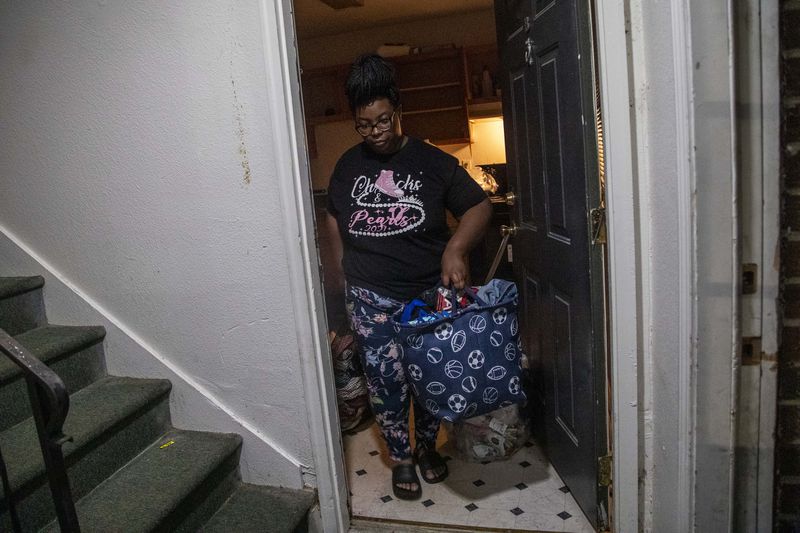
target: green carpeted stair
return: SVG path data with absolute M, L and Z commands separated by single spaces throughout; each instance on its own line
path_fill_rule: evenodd
M 240 482 L 238 463 L 242 442 L 240 435 L 178 430 L 171 426 L 169 407 L 170 382 L 166 380 L 107 376 L 103 350 L 104 328 L 47 325 L 42 291 L 44 282 L 41 277 L 0 278 L 0 325 L 33 355 L 53 369 L 63 379 L 70 394 L 70 410 L 63 430 L 72 440 L 62 446 L 82 532 L 206 531 L 213 532 L 286 532 L 305 531 L 308 511 L 317 498 L 314 492 L 251 485 Z M 53 505 L 21 369 L 0 354 L 0 442 L 23 531 L 58 531 Z M 4 492 L 0 501 L 0 531 L 11 531 L 11 523 Z

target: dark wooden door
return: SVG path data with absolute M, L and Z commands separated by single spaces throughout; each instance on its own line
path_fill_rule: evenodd
M 513 240 L 513 261 L 516 280 L 521 290 L 524 339 L 533 376 L 532 409 L 550 460 L 591 522 L 598 527 L 606 521 L 607 489 L 598 484 L 598 458 L 606 454 L 605 373 L 602 249 L 592 244 L 589 211 L 600 205 L 594 98 L 593 57 L 590 0 L 494 0 L 503 72 L 503 103 L 509 182 L 515 185 L 514 221 L 518 229 Z

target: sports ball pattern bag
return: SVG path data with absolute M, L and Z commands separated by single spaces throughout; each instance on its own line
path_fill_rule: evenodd
M 402 321 L 402 310 L 391 319 L 403 346 L 403 367 L 413 392 L 423 406 L 437 418 L 454 421 L 487 413 L 526 400 L 521 383 L 521 364 L 523 353 L 519 337 L 519 324 L 517 314 L 517 286 L 512 282 L 496 279 L 468 294 L 473 303 L 455 311 L 450 316 L 419 324 Z

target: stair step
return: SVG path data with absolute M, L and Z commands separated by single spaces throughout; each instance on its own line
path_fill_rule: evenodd
M 44 278 L 41 276 L 28 276 L 26 277 L 0 277 L 0 299 L 6 298 L 44 287 Z
M 52 368 L 61 378 L 70 393 L 76 392 L 106 375 L 102 341 L 105 336 L 105 328 L 98 326 L 91 327 L 59 326 L 52 325 L 36 328 L 15 336 L 16 340 L 37 358 Z M 0 356 L 0 431 L 8 428 L 31 416 L 30 405 L 27 389 L 21 369 L 6 357 Z
M 75 504 L 82 532 L 99 532 L 124 531 L 128 533 L 156 531 L 196 531 L 199 514 L 205 513 L 204 520 L 233 490 L 242 440 L 239 435 L 177 430 L 172 430 L 120 470 Z M 208 495 L 220 486 L 228 487 L 224 494 Z M 45 531 L 58 532 L 58 526 L 52 522 Z
M 46 364 L 58 359 L 99 343 L 103 340 L 106 334 L 105 328 L 101 326 L 66 326 L 51 325 L 33 329 L 14 336 L 17 341 L 38 359 Z M 6 358 L 1 358 L 0 363 L 0 385 L 21 376 L 22 372 L 16 365 Z
M 0 328 L 13 336 L 30 329 L 46 324 L 45 309 L 41 290 L 44 284 L 44 278 L 40 276 L 32 276 L 30 277 L 0 277 Z
M 308 511 L 316 500 L 316 495 L 310 491 L 241 484 L 237 489 L 207 524 L 201 528 L 203 533 L 255 532 L 290 533 L 306 530 Z
M 105 377 L 70 396 L 70 409 L 63 431 L 74 440 L 65 444 L 63 450 L 69 469 L 69 475 L 73 496 L 77 498 L 88 493 L 102 481 L 138 454 L 158 437 L 170 429 L 168 397 L 171 385 L 168 380 Z M 7 467 L 12 490 L 18 491 L 18 508 L 25 530 L 38 529 L 54 516 L 34 420 L 30 418 L 0 433 L 0 445 Z

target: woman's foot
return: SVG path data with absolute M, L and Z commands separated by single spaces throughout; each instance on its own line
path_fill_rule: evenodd
M 393 493 L 397 498 L 405 500 L 414 500 L 421 498 L 421 487 L 419 479 L 416 473 L 416 469 L 411 459 L 407 459 L 396 464 L 392 469 L 392 481 Z
M 431 484 L 443 481 L 449 474 L 447 464 L 441 456 L 435 450 L 417 449 L 414 453 L 414 460 L 419 467 L 421 475 L 426 482 Z

